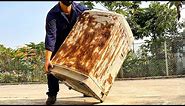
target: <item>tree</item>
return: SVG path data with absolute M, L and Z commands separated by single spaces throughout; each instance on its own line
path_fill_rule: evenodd
M 7 48 L 2 45 L 0 45 L 0 50 L 1 48 L 0 55 L 0 68 L 1 72 L 7 72 L 11 73 L 12 68 L 11 61 L 12 63 L 12 59 L 14 55 L 14 50 L 10 48 Z
M 116 12 L 122 14 L 126 16 L 129 14 L 129 10 L 133 11 L 131 10 L 135 9 L 139 9 L 139 5 L 141 4 L 141 1 L 94 1 L 96 2 L 88 1 L 81 1 L 83 2 L 79 2 L 87 6 L 88 8 L 93 9 L 94 9 L 95 5 L 94 3 L 97 3 L 95 4 L 99 3 L 107 9 L 107 10 Z
M 177 14 L 178 21 L 179 20 L 181 16 L 180 12 L 182 11 L 180 9 L 183 7 L 181 6 L 185 4 L 185 1 L 170 1 L 167 3 L 171 9 L 172 6 L 175 6 L 177 11 L 178 16 Z
M 11 49 L 12 48 L 7 48 L 2 45 L 0 45 L 0 82 L 16 82 L 35 81 L 46 81 L 43 69 L 44 63 L 44 42 L 40 42 L 39 44 L 36 44 L 32 42 L 30 44 L 26 44 L 26 46 L 24 47 L 19 48 L 15 50 Z
M 31 44 L 26 44 L 27 48 L 29 48 L 27 55 L 27 61 L 28 59 L 31 65 L 32 65 L 34 73 L 33 71 L 33 77 L 37 78 L 36 79 L 36 80 L 40 80 L 43 79 L 44 75 L 43 77 L 44 73 L 43 74 L 44 70 L 43 72 L 44 60 L 44 50 L 45 52 L 44 46 L 44 42 L 40 42 L 39 44 L 36 44 L 32 42 L 29 43 Z M 41 77 L 36 77 L 39 76 Z
M 7 48 L 2 45 L 0 45 L 0 82 L 13 82 L 17 81 L 17 77 L 16 74 L 17 70 L 15 68 L 16 65 L 15 64 L 14 58 L 16 54 L 15 50 L 11 49 L 12 48 Z
M 114 11 L 120 14 L 126 15 L 125 16 L 132 30 L 135 39 L 143 39 L 143 37 L 149 37 L 149 35 L 153 39 L 161 38 L 168 34 L 173 35 L 177 33 L 177 30 L 179 26 L 178 20 L 176 20 L 177 13 L 175 9 L 172 9 L 168 8 L 167 4 L 159 4 L 161 3 L 156 1 L 152 2 L 148 8 L 142 8 L 140 7 L 141 1 L 96 1 L 96 3 L 100 3 L 102 5 L 110 11 Z M 89 6 L 89 4 L 91 8 L 94 8 L 94 4 L 90 1 L 83 1 L 83 3 Z

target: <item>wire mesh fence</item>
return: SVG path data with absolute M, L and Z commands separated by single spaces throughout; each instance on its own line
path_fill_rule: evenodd
M 18 74 L 16 72 L 16 74 L 8 72 L 6 72 L 0 73 L 0 83 L 34 83 L 32 82 L 39 83 L 37 82 L 42 83 L 43 83 L 47 81 L 46 75 L 44 74 L 45 73 L 39 70 L 35 71 L 26 71 L 28 72 L 21 70 L 20 70 Z
M 185 39 L 174 39 L 174 40 L 158 42 L 155 46 L 153 43 L 147 42 L 135 43 L 134 42 L 132 51 L 129 52 L 118 74 L 117 78 L 131 78 L 161 76 L 184 75 L 185 75 Z M 19 66 L 18 61 L 17 63 L 18 65 L 14 64 L 11 71 L 0 70 L 0 83 L 16 83 L 37 82 L 45 82 L 47 81 L 46 74 L 44 74 L 44 71 L 42 67 L 44 66 L 44 60 L 41 60 L 37 58 L 37 62 L 29 62 L 25 65 L 21 64 L 22 66 Z M 9 65 L 1 66 L 2 67 L 11 67 L 12 65 L 13 64 Z M 0 62 L 4 62 L 3 58 Z M 16 68 L 16 72 L 14 72 L 14 68 Z M 11 63 L 13 62 L 10 58 Z M 23 68 L 18 68 L 21 67 Z
M 133 49 L 128 55 L 124 63 L 123 62 L 123 66 L 118 74 L 118 78 L 129 78 L 142 77 L 161 76 L 181 75 L 184 75 L 185 73 L 185 39 L 176 39 L 172 41 L 167 41 L 161 42 L 160 46 L 157 48 L 150 46 L 151 47 L 146 46 L 146 42 L 138 43 L 134 43 Z

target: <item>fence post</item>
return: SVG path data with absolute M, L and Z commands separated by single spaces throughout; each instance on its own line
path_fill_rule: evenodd
M 168 64 L 167 53 L 166 40 L 164 42 L 165 55 L 165 59 L 166 67 L 166 75 L 168 76 L 169 75 L 168 70 Z

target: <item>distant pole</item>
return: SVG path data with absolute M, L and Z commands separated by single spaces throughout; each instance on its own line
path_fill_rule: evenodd
M 168 76 L 169 75 L 168 70 L 168 64 L 167 53 L 166 40 L 164 43 L 165 53 L 165 57 L 166 69 L 166 75 Z
M 134 42 L 133 45 L 133 53 L 135 53 L 134 46 Z

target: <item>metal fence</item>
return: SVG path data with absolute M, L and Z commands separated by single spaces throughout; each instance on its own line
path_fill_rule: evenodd
M 181 75 L 185 75 L 185 39 L 175 39 L 177 40 L 161 42 L 161 45 L 156 49 L 157 48 L 152 49 L 152 47 L 147 47 L 145 42 L 138 43 L 134 43 L 132 51 L 128 53 L 128 54 L 118 74 L 117 78 L 130 78 L 143 77 L 164 76 Z M 44 75 L 44 70 L 35 68 L 31 71 L 27 70 L 20 70 L 18 74 L 2 72 L 0 70 L 0 83 L 17 83 L 38 82 L 46 82 L 47 80 L 45 73 Z M 147 50 L 150 48 L 150 51 Z
M 123 66 L 120 70 L 118 74 L 118 78 L 129 78 L 142 77 L 161 76 L 183 75 L 185 74 L 185 39 L 174 39 L 176 40 L 166 42 L 168 41 L 161 42 L 161 46 L 159 48 L 161 49 L 156 50 L 156 48 L 152 49 L 150 46 L 150 52 L 146 51 L 148 49 L 146 48 L 142 48 L 146 46 L 146 43 L 144 42 L 138 43 L 134 43 L 133 46 L 133 50 L 129 53 L 127 58 L 123 64 Z M 154 55 L 155 53 L 155 57 Z
M 44 71 L 38 70 L 31 71 L 27 70 L 20 70 L 18 74 L 16 73 L 17 74 L 6 72 L 1 72 L 0 75 L 0 83 L 45 83 L 47 81 L 46 74 L 45 76 Z

